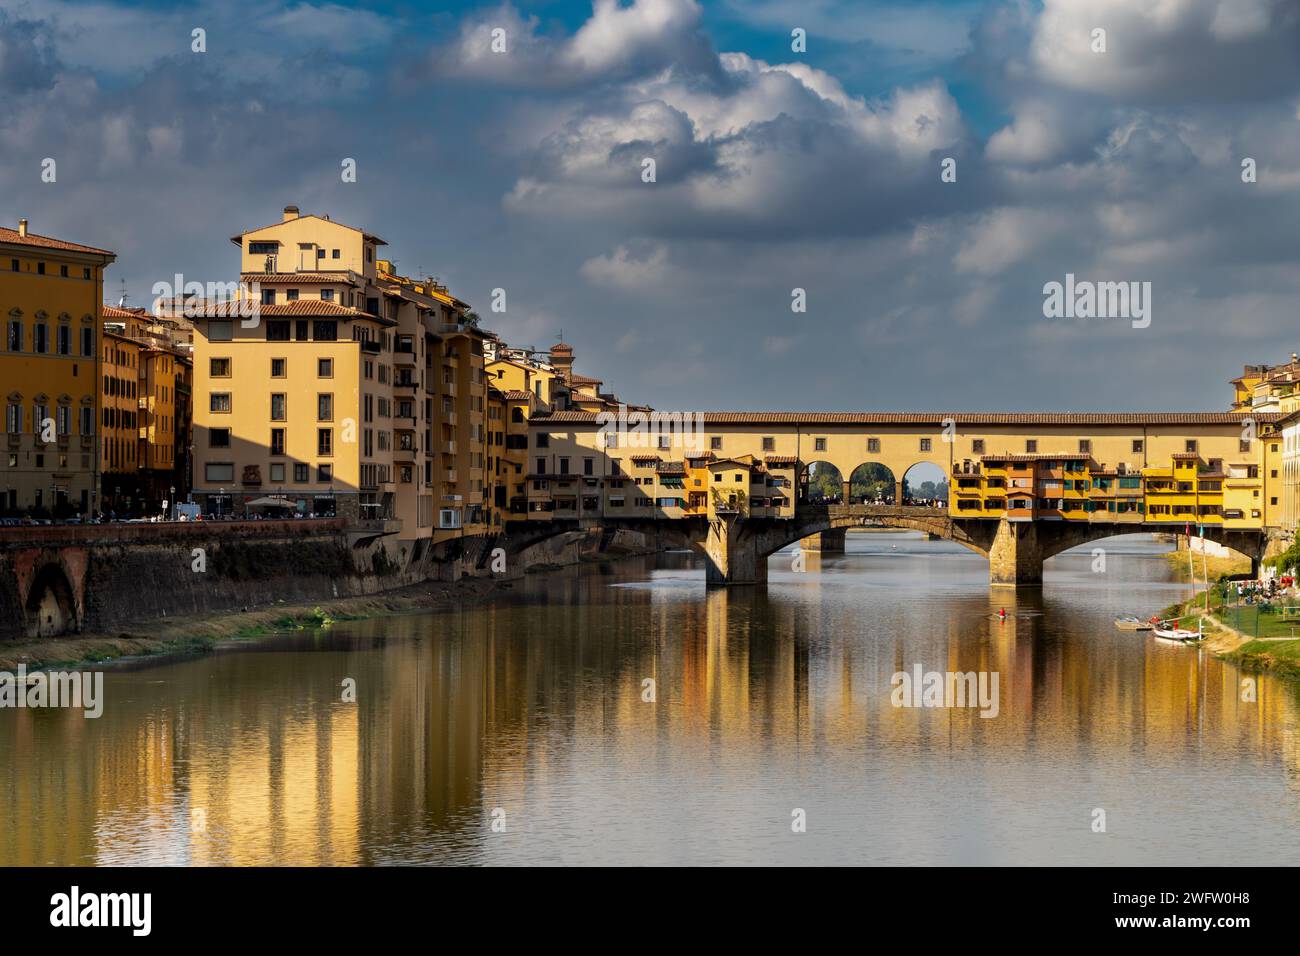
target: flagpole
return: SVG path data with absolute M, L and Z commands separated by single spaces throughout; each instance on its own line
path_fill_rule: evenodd
M 1205 607 L 1208 614 L 1210 607 L 1207 558 L 1204 545 L 1203 524 L 1200 527 L 1202 543 L 1203 573 L 1205 580 Z

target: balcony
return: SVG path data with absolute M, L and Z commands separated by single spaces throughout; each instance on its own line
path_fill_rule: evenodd
M 453 455 L 457 453 L 457 443 L 454 441 L 445 441 L 441 443 L 441 451 L 445 454 L 451 454 Z
M 360 344 L 360 348 L 363 353 L 372 354 L 380 354 L 381 350 L 381 346 L 379 342 L 374 340 L 363 340 Z
M 400 415 L 393 416 L 393 426 L 395 431 L 402 432 L 408 431 L 413 432 L 417 430 L 417 423 L 414 416 Z
M 419 384 L 418 380 L 410 376 L 395 376 L 393 382 L 393 387 L 398 388 L 419 389 Z
M 445 469 L 443 477 L 443 481 L 449 483 L 454 483 L 458 481 L 458 474 L 456 469 Z

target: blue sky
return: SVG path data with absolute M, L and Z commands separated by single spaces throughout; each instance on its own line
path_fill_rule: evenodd
M 903 3 L 655 0 L 497 4 L 215 2 L 186 5 L 0 0 L 0 223 L 28 217 L 33 230 L 115 249 L 111 285 L 143 303 L 153 283 L 179 272 L 201 281 L 230 279 L 238 265 L 229 235 L 275 220 L 288 203 L 378 232 L 403 271 L 438 275 L 510 341 L 544 348 L 563 330 L 581 367 L 627 398 L 664 408 L 1025 409 L 1220 408 L 1241 364 L 1280 360 L 1294 350 L 1300 180 L 1300 5 L 1288 0 L 1071 0 Z M 1066 277 L 1152 283 L 1153 322 L 1140 330 L 1124 320 L 1054 320 L 1043 317 L 1043 286 Z M 492 288 L 507 289 L 507 312 L 487 311 Z M 506 54 L 489 52 L 491 29 L 506 30 Z M 40 162 L 57 159 L 57 183 L 39 181 Z M 357 183 L 340 181 L 341 159 L 357 160 Z M 208 31 L 204 54 L 189 48 L 194 27 Z M 807 52 L 791 50 L 790 31 L 807 30 Z M 807 312 L 791 312 L 793 289 L 806 290 Z M 645 158 L 656 160 L 656 183 L 640 180 Z M 940 181 L 945 159 L 956 161 L 957 182 Z M 1097 27 L 1106 30 L 1106 50 L 1090 48 Z M 1249 157 L 1258 175 L 1245 184 L 1240 164 Z

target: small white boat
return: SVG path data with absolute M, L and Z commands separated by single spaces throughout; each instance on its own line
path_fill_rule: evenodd
M 1116 618 L 1114 623 L 1117 628 L 1122 630 L 1131 631 L 1150 630 L 1153 624 L 1141 620 L 1135 616 L 1131 615 L 1125 615 Z
M 1175 643 L 1186 643 L 1200 640 L 1202 636 L 1200 631 L 1193 631 L 1178 627 L 1171 622 L 1161 621 L 1153 625 L 1152 630 L 1155 637 L 1160 640 Z

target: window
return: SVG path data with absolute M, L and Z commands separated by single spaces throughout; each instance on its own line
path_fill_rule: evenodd
M 226 448 L 230 447 L 230 428 L 210 428 L 208 431 L 208 448 Z
M 205 466 L 205 481 L 212 483 L 231 482 L 234 478 L 234 467 L 233 463 L 207 463 Z
M 546 474 L 546 458 L 542 457 L 536 458 L 536 472 L 539 474 Z
M 226 414 L 230 413 L 232 409 L 232 398 L 231 393 L 213 392 L 210 395 L 210 412 Z
M 762 442 L 762 448 L 764 452 L 770 452 L 775 450 L 775 441 L 774 437 L 763 437 Z
M 9 434 L 17 434 L 21 433 L 23 421 L 23 410 L 21 405 L 14 403 L 7 404 L 6 417 L 6 432 Z
M 285 430 L 282 428 L 275 428 L 271 430 L 270 453 L 274 456 L 283 456 L 285 453 Z
M 569 458 L 565 457 L 558 458 L 559 470 L 559 474 L 564 475 L 569 474 Z
M 295 483 L 307 483 L 309 480 L 309 466 L 305 464 L 294 464 L 293 469 L 293 479 Z
M 83 357 L 90 357 L 94 355 L 94 333 L 92 328 L 88 327 L 81 328 L 81 353 Z
M 92 435 L 94 432 L 94 420 L 93 409 L 83 406 L 80 410 L 80 433 L 84 436 Z
M 59 355 L 71 355 L 71 328 L 65 324 L 60 324 L 57 329 L 57 350 Z
M 210 376 L 215 378 L 219 377 L 221 378 L 230 377 L 231 373 L 231 359 L 227 357 L 219 358 L 210 358 Z
M 1037 453 L 1038 445 L 1036 440 L 1026 440 L 1026 453 L 1031 454 Z
M 233 323 L 230 321 L 208 321 L 208 336 L 209 341 L 231 341 L 233 334 Z
M 261 289 L 261 305 L 274 305 L 276 302 L 276 289 Z
M 286 395 L 283 393 L 271 393 L 271 406 L 270 417 L 272 421 L 286 421 Z
M 329 428 L 318 429 L 317 454 L 321 456 L 330 456 L 333 452 L 333 431 Z
M 318 476 L 318 481 L 327 483 L 332 482 L 332 465 L 327 463 L 322 463 L 317 466 Z
M 1082 454 L 1091 454 L 1091 444 L 1090 440 L 1082 439 L 1079 442 L 1079 452 Z
M 318 361 L 318 377 L 323 378 L 332 378 L 333 372 L 333 360 L 329 358 L 320 358 Z
M 268 321 L 266 324 L 266 341 L 290 341 L 290 323 L 287 321 Z
M 69 276 L 69 271 L 67 265 L 60 265 L 60 276 L 65 278 Z
M 274 483 L 283 483 L 285 480 L 285 465 L 282 463 L 271 463 L 269 469 L 270 481 Z
M 318 396 L 318 421 L 333 421 L 332 393 L 320 393 Z
M 712 450 L 721 450 L 723 446 L 723 441 L 721 436 L 712 436 L 710 440 L 710 446 Z
M 331 249 L 331 258 L 336 260 L 341 258 L 340 251 L 339 249 Z
M 880 438 L 867 438 L 867 451 L 870 453 L 880 453 Z
M 299 289 L 288 289 L 286 292 L 286 301 L 291 302 L 299 300 Z
M 248 245 L 248 251 L 250 255 L 265 254 L 275 255 L 278 251 L 279 242 L 274 241 L 250 241 Z
M 23 347 L 23 327 L 21 321 L 15 320 L 11 320 L 8 325 L 8 350 L 12 352 L 21 352 Z
M 1193 454 L 1197 453 L 1197 440 L 1185 440 L 1185 452 L 1189 454 Z
M 85 280 L 89 280 L 92 278 L 91 271 L 92 270 L 88 267 L 83 268 L 82 278 Z
M 976 439 L 972 441 L 972 446 L 973 454 L 984 454 L 985 450 L 985 440 L 981 439 Z
M 930 452 L 932 448 L 932 440 L 929 438 L 920 438 L 920 452 Z
M 321 289 L 320 295 L 321 301 L 333 302 L 335 298 L 335 290 L 329 288 Z
M 46 262 L 37 262 L 37 270 L 38 274 L 42 275 L 46 274 Z
M 308 341 L 310 328 L 308 320 L 295 320 L 294 327 L 294 339 L 297 341 Z
M 815 451 L 822 452 L 826 451 L 826 438 L 814 438 L 814 447 Z
M 20 261 L 17 259 L 11 259 L 11 271 L 16 272 L 20 271 Z
M 318 320 L 313 323 L 313 339 L 316 341 L 337 341 L 337 322 L 329 320 Z
M 38 323 L 34 325 L 34 330 L 33 350 L 38 354 L 45 354 L 48 350 L 48 326 L 44 323 Z
M 1244 453 L 1248 453 L 1251 449 L 1251 441 L 1247 439 L 1239 440 L 1239 452 Z
M 549 433 L 537 433 L 536 438 L 536 447 L 541 448 L 549 448 Z
M 284 378 L 286 375 L 286 359 L 282 358 L 271 358 L 271 377 L 276 378 Z

